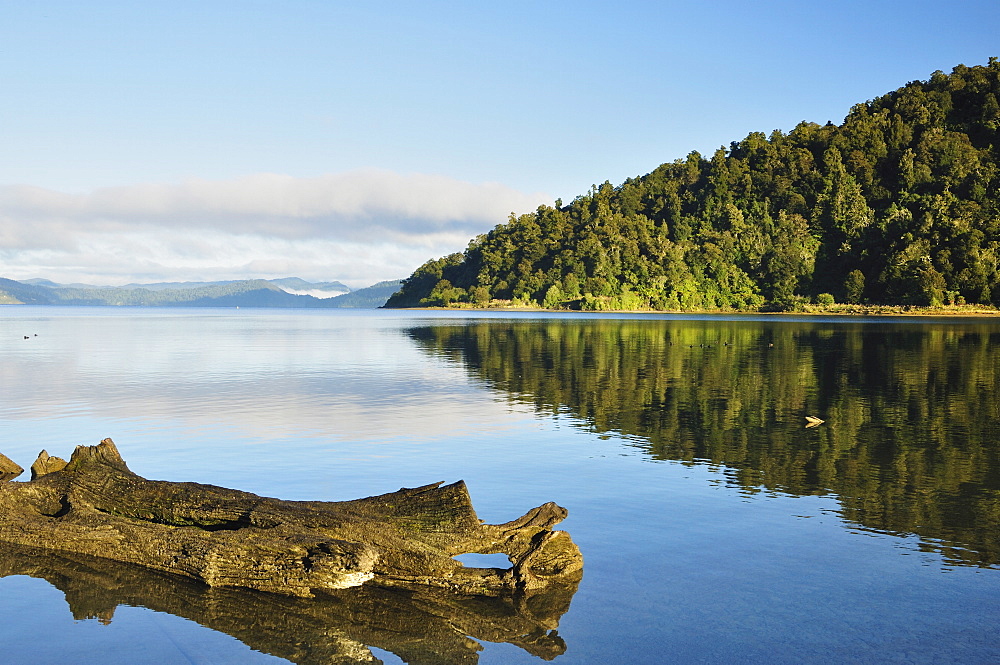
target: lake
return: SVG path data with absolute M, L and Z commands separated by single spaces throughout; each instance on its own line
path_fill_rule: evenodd
M 294 500 L 343 500 L 464 478 L 480 518 L 499 524 L 549 500 L 569 509 L 562 525 L 584 554 L 584 577 L 576 589 L 536 604 L 393 596 L 360 587 L 352 598 L 302 600 L 204 586 L 140 569 L 0 545 L 0 636 L 5 664 L 478 663 L 985 663 L 1000 659 L 1000 319 L 545 314 L 375 311 L 65 308 L 16 306 L 0 308 L 0 451 L 27 469 L 41 449 L 67 459 L 75 446 L 113 438 L 131 470 L 147 478 L 208 483 Z M 806 415 L 826 421 L 807 428 Z

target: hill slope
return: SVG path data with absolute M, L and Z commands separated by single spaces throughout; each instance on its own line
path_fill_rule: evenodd
M 125 287 L 67 286 L 36 279 L 29 283 L 0 278 L 0 304 L 68 305 L 87 306 L 223 307 L 335 308 L 378 308 L 398 288 L 399 282 L 384 282 L 354 292 L 344 293 L 349 288 L 337 282 L 312 284 L 293 278 L 285 280 L 249 280 L 215 283 L 191 283 L 131 285 Z M 283 287 L 307 290 L 311 293 L 342 293 L 337 296 L 318 298 L 311 295 L 287 292 Z
M 855 105 L 840 126 L 802 122 L 790 132 L 754 133 L 707 158 L 696 152 L 615 187 L 606 182 L 566 205 L 540 206 L 536 212 L 514 217 L 471 242 L 467 251 L 427 262 L 411 275 L 385 306 L 404 307 L 467 302 L 482 306 L 499 299 L 556 308 L 611 309 L 792 309 L 806 299 L 829 293 L 838 301 L 892 304 L 937 304 L 952 301 L 1000 305 L 1000 206 L 997 201 L 1000 184 L 1000 61 L 992 57 L 987 66 L 956 66 L 950 76 L 936 71 L 928 81 L 915 81 L 877 99 Z
M 377 283 L 371 286 L 363 288 L 329 299 L 329 306 L 340 308 L 381 308 L 393 294 L 398 291 L 401 286 L 401 280 L 390 280 Z

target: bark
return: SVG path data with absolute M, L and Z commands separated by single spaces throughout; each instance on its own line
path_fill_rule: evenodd
M 568 512 L 554 503 L 545 504 L 506 524 L 486 525 L 477 518 L 464 483 L 434 484 L 346 502 L 286 501 L 204 484 L 146 480 L 130 471 L 110 438 L 95 446 L 78 446 L 66 466 L 43 452 L 33 466 L 31 482 L 0 482 L 0 541 L 120 561 L 198 580 L 212 587 L 240 587 L 299 597 L 366 584 L 388 587 L 430 586 L 477 595 L 495 596 L 578 582 L 582 574 L 582 556 L 566 532 L 551 530 Z M 451 558 L 462 553 L 504 553 L 513 564 L 507 570 L 468 568 Z

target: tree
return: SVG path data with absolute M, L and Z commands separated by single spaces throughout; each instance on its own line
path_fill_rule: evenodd
M 787 215 L 782 211 L 775 222 L 775 233 L 770 250 L 765 255 L 763 265 L 764 279 L 768 287 L 768 299 L 774 303 L 787 303 L 796 292 L 802 279 L 811 275 L 820 243 L 810 232 L 807 222 L 798 214 Z
M 550 309 L 554 309 L 559 307 L 563 300 L 563 294 L 562 290 L 558 284 L 554 284 L 549 287 L 545 294 L 543 302 L 543 307 Z
M 865 278 L 862 271 L 856 269 L 847 274 L 844 284 L 844 289 L 846 302 L 853 304 L 860 304 L 863 300 L 865 285 Z
M 469 293 L 470 301 L 478 307 L 484 307 L 490 303 L 490 294 L 488 288 L 480 285 L 472 288 Z

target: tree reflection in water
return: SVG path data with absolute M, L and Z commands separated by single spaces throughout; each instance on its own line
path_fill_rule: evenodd
M 617 432 L 653 459 L 722 465 L 730 482 L 748 493 L 770 490 L 796 495 L 835 494 L 848 521 L 880 532 L 919 535 L 924 549 L 941 552 L 949 564 L 991 566 L 1000 562 L 1000 324 L 987 321 L 840 321 L 684 319 L 668 320 L 552 319 L 478 322 L 410 328 L 408 335 L 427 353 L 463 365 L 471 376 L 544 414 L 570 418 L 579 426 L 598 432 Z M 806 414 L 825 419 L 824 425 L 806 429 Z

